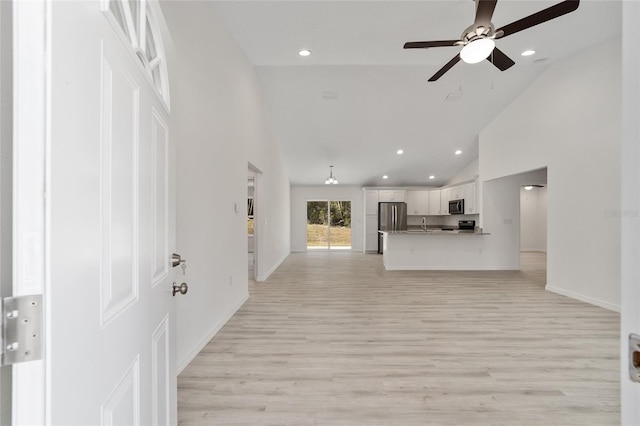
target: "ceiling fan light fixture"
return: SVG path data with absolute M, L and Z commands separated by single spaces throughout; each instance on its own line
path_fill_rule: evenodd
M 479 38 L 470 42 L 463 47 L 460 53 L 460 58 L 466 63 L 473 64 L 478 63 L 486 59 L 491 53 L 495 47 L 495 41 L 490 38 Z

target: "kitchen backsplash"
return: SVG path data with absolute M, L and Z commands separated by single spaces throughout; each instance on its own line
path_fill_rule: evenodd
M 422 223 L 422 218 L 425 217 L 428 225 L 438 225 L 453 226 L 457 226 L 459 220 L 474 220 L 478 221 L 478 215 L 458 215 L 436 216 L 423 216 L 407 215 L 407 226 L 420 226 Z

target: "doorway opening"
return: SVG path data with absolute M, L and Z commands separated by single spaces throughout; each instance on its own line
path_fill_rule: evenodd
M 307 250 L 350 250 L 352 233 L 351 230 L 351 201 L 328 201 L 307 201 Z
M 254 209 L 255 181 L 255 177 L 250 173 L 248 180 L 247 207 L 247 222 L 248 244 L 248 275 L 250 280 L 255 280 L 255 234 Z
M 248 167 L 247 194 L 247 235 L 248 265 L 248 279 L 251 281 L 257 281 L 260 273 L 260 242 L 261 228 L 259 224 L 260 219 L 260 184 L 262 177 L 262 172 L 249 162 Z
M 547 169 L 545 168 L 517 175 L 519 190 L 519 228 L 520 268 L 523 273 L 540 275 L 537 280 L 541 285 L 546 286 L 547 255 Z

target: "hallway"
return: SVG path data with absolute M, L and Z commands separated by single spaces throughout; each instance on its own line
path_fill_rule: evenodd
M 345 425 L 504 424 L 547 425 L 619 424 L 619 314 L 544 291 L 545 254 L 522 253 L 523 271 L 477 272 L 384 272 L 381 256 L 348 252 L 292 253 L 267 282 L 250 284 L 250 299 L 178 378 L 179 423 L 183 425 Z

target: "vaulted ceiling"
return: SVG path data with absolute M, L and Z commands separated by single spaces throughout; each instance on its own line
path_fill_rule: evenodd
M 371 186 L 440 186 L 478 156 L 478 134 L 489 122 L 550 65 L 620 35 L 621 6 L 618 0 L 583 0 L 577 11 L 497 41 L 497 46 L 517 63 L 503 73 L 487 61 L 472 65 L 460 62 L 435 83 L 426 80 L 460 51 L 458 47 L 405 50 L 402 45 L 408 41 L 457 39 L 474 20 L 475 6 L 472 0 L 414 1 L 260 1 L 215 1 L 211 3 L 257 70 L 275 134 L 280 143 L 291 183 L 295 185 L 323 185 L 331 164 L 341 184 Z M 492 22 L 497 28 L 557 3 L 553 1 L 498 0 Z M 535 49 L 535 56 L 521 57 L 521 51 Z M 300 49 L 310 49 L 311 55 L 305 58 L 298 55 Z M 398 149 L 404 150 L 404 154 L 396 155 Z M 453 155 L 458 148 L 463 154 Z

